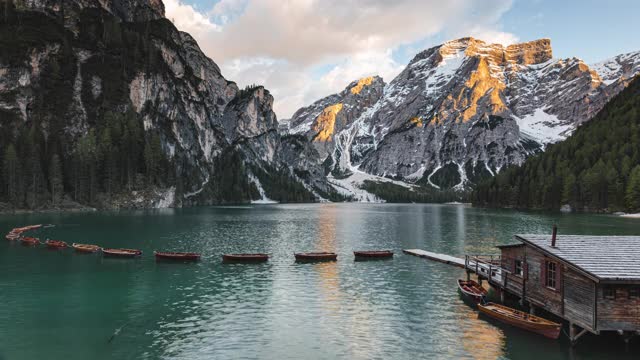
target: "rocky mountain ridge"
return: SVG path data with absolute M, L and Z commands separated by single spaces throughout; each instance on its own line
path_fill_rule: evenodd
M 520 164 L 529 156 L 544 150 L 546 145 L 564 139 L 580 124 L 592 117 L 639 72 L 640 52 L 622 55 L 591 67 L 578 58 L 554 59 L 550 39 L 544 39 L 507 46 L 491 44 L 472 38 L 461 38 L 426 50 L 416 55 L 402 72 L 387 85 L 378 77 L 362 79 L 364 97 L 350 91 L 361 81 L 353 82 L 341 93 L 327 97 L 297 111 L 290 121 L 288 132 L 305 137 L 320 156 L 319 160 L 329 167 L 330 181 L 358 186 L 347 178 L 352 173 L 425 185 L 442 189 L 448 188 L 463 189 L 485 177 L 494 175 L 506 166 Z
M 10 203 L 13 208 L 35 209 L 56 207 L 65 200 L 106 208 L 133 207 L 168 207 L 220 203 L 276 200 L 283 201 L 313 201 L 318 199 L 315 188 L 303 184 L 282 160 L 279 149 L 281 144 L 277 118 L 272 108 L 273 96 L 261 85 L 242 89 L 223 77 L 218 66 L 202 52 L 194 39 L 188 34 L 177 30 L 164 15 L 164 6 L 160 0 L 37 0 L 27 1 L 9 0 L 1 5 L 0 38 L 0 123 L 4 178 L 1 185 L 0 200 Z M 320 180 L 315 184 L 322 193 L 331 192 L 324 181 Z

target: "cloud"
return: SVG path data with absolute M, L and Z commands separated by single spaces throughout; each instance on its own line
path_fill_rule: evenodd
M 192 34 L 206 54 L 219 64 L 225 76 L 241 85 L 256 83 L 264 84 L 274 95 L 276 112 L 280 118 L 287 118 L 298 108 L 329 94 L 339 91 L 353 80 L 366 75 L 381 74 L 388 83 L 402 68 L 409 59 L 394 60 L 395 51 L 401 46 L 407 47 L 428 43 L 428 39 L 436 35 L 452 38 L 471 35 L 491 42 L 510 43 L 518 40 L 511 34 L 501 31 L 498 20 L 512 6 L 511 0 L 394 0 L 220 0 L 207 12 L 201 12 L 179 0 L 165 0 L 167 17 L 180 29 Z
M 221 28 L 210 20 L 208 16 L 198 11 L 190 5 L 185 4 L 177 0 L 164 0 L 165 10 L 166 17 L 171 20 L 178 29 L 189 33 L 200 42 L 205 43 L 211 34 L 217 32 L 221 31 Z

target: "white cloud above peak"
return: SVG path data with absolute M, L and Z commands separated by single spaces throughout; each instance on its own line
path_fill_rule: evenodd
M 518 40 L 514 35 L 501 31 L 498 20 L 511 6 L 511 0 L 450 0 L 445 2 L 432 0 L 221 0 L 204 12 L 180 0 L 165 0 L 166 15 L 179 29 L 190 33 L 198 42 L 203 51 L 220 65 L 225 77 L 238 82 L 240 86 L 255 83 L 265 85 L 275 96 L 275 109 L 279 118 L 287 118 L 298 108 L 322 97 L 341 90 L 351 81 L 363 76 L 379 74 L 389 81 L 402 69 L 408 59 L 394 57 L 394 51 L 401 46 L 411 47 L 417 43 L 428 43 L 431 36 L 446 37 L 473 36 L 491 42 L 512 43 Z

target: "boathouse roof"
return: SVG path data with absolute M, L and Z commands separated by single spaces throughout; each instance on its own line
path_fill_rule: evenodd
M 556 239 L 556 247 L 551 246 L 552 235 L 537 235 L 525 234 L 523 235 L 515 235 L 516 240 L 519 240 L 570 264 L 600 280 L 611 281 L 640 281 L 640 236 L 598 236 L 576 235 L 558 235 Z

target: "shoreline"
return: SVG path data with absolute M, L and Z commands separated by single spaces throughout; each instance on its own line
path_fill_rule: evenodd
M 640 213 L 631 213 L 627 214 L 621 214 L 617 216 L 619 216 L 625 218 L 629 218 L 640 219 Z

